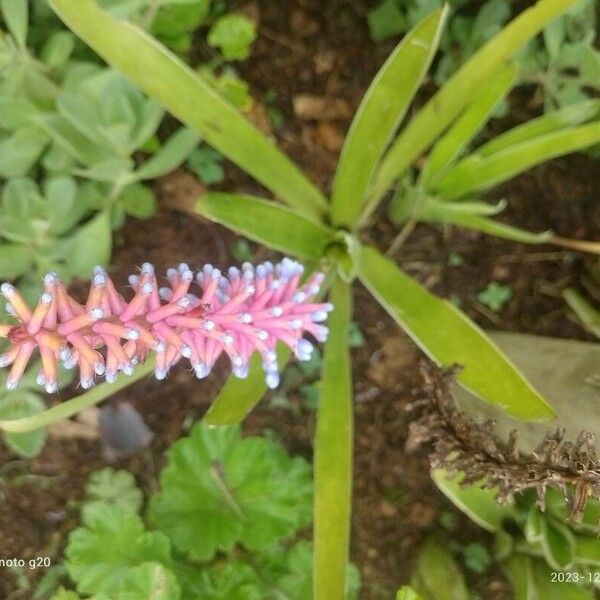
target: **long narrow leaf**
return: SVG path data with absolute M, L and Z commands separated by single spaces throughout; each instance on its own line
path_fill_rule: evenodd
M 331 240 L 333 232 L 323 225 L 317 224 L 285 206 L 252 196 L 215 192 L 211 192 L 202 196 L 196 205 L 196 211 L 211 220 L 222 224 L 249 238 L 274 249 L 301 257 L 316 260 L 322 257 L 324 248 Z
M 451 165 L 463 152 L 488 121 L 501 100 L 505 97 L 515 84 L 518 68 L 511 64 L 503 67 L 498 73 L 497 77 L 476 96 L 472 103 L 435 145 L 421 174 L 420 181 L 425 189 L 429 189 L 447 170 Z
M 552 243 L 554 237 L 551 231 L 541 232 L 532 232 L 499 222 L 481 214 L 477 214 L 464 210 L 463 202 L 454 203 L 442 201 L 429 200 L 426 206 L 420 215 L 421 219 L 426 222 L 450 224 L 458 225 L 505 239 L 530 244 Z
M 51 0 L 50 4 L 62 21 L 111 65 L 125 73 L 130 79 L 184 123 L 199 132 L 206 141 L 291 205 L 315 216 L 326 211 L 326 201 L 320 192 L 283 153 L 256 128 L 243 117 L 200 77 L 174 55 L 138 27 L 114 17 L 101 9 L 94 0 Z
M 462 66 L 452 78 L 434 95 L 397 138 L 383 160 L 370 191 L 371 200 L 367 208 L 371 212 L 391 185 L 420 154 L 445 130 L 467 105 L 473 96 L 487 82 L 494 78 L 500 65 L 504 63 L 549 23 L 573 5 L 578 0 L 542 0 L 520 14 Z
M 250 361 L 249 375 L 244 381 L 230 375 L 203 418 L 204 422 L 210 425 L 229 425 L 241 422 L 264 395 L 267 389 L 263 370 L 261 366 L 263 360 L 259 354 L 255 354 Z M 281 344 L 277 348 L 277 356 L 279 365 L 283 367 L 292 355 L 288 347 Z
M 452 304 L 433 295 L 374 248 L 356 246 L 354 250 L 354 258 L 359 278 L 385 309 L 425 352 L 429 356 L 439 364 L 447 366 L 456 362 L 464 367 L 457 378 L 459 382 L 473 393 L 490 403 L 498 406 L 512 416 L 524 420 L 538 421 L 550 419 L 555 415 L 552 409 L 496 345 L 483 331 Z
M 565 129 L 569 129 L 600 116 L 600 100 L 592 99 L 573 104 L 554 111 L 515 127 L 477 148 L 477 155 L 484 158 L 505 149 L 536 138 Z
M 344 145 L 333 184 L 332 197 L 332 221 L 337 224 L 352 226 L 359 214 L 366 190 L 376 165 L 406 112 L 428 69 L 438 46 L 441 33 L 444 27 L 448 10 L 444 7 L 428 15 L 406 35 L 382 67 L 368 89 L 355 116 Z
M 348 330 L 351 314 L 351 290 L 348 284 L 336 278 L 333 282 L 330 299 L 335 308 L 330 318 L 330 336 L 325 348 L 315 444 L 315 513 L 314 536 L 315 547 L 314 560 L 314 600 L 344 600 L 346 583 L 350 525 L 352 468 L 353 420 L 351 369 L 348 345 Z
M 586 125 L 549 134 L 504 149 L 484 158 L 477 153 L 472 154 L 461 161 L 442 179 L 437 187 L 439 193 L 445 200 L 454 200 L 476 191 L 484 190 L 505 181 L 534 166 L 560 156 L 586 148 L 600 141 L 600 122 L 595 122 Z

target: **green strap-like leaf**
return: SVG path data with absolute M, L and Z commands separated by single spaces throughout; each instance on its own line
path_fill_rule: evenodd
M 68 27 L 110 64 L 124 73 L 135 83 L 185 124 L 199 132 L 206 141 L 291 205 L 314 216 L 326 211 L 326 201 L 320 192 L 283 153 L 256 128 L 244 118 L 200 77 L 175 56 L 142 30 L 101 10 L 94 0 L 51 0 L 50 5 Z
M 496 137 L 478 148 L 476 152 L 478 156 L 485 158 L 500 151 L 548 134 L 571 128 L 591 120 L 600 115 L 600 100 L 594 99 L 573 104 L 531 120 L 513 128 L 503 134 Z
M 445 7 L 428 15 L 406 35 L 382 67 L 372 82 L 363 99 L 351 126 L 343 148 L 333 184 L 332 197 L 332 219 L 335 224 L 353 226 L 360 212 L 366 190 L 376 165 L 406 112 L 431 63 L 437 49 L 448 11 Z
M 186 128 L 181 128 L 169 138 L 165 144 L 135 172 L 135 180 L 152 179 L 167 174 L 176 168 L 187 159 L 192 152 L 198 145 L 200 138 L 196 132 Z
M 439 201 L 434 199 L 428 199 L 425 206 L 419 215 L 419 219 L 426 222 L 450 224 L 458 225 L 498 237 L 528 244 L 539 244 L 551 242 L 553 238 L 552 232 L 532 232 L 499 222 L 484 215 L 480 212 L 465 210 L 472 203 Z M 490 204 L 490 209 L 494 210 L 494 206 Z
M 473 393 L 490 403 L 497 405 L 510 415 L 519 419 L 536 421 L 550 419 L 555 415 L 553 410 L 510 361 L 476 324 L 471 321 L 451 303 L 435 296 L 373 248 L 357 246 L 353 249 L 355 264 L 359 278 L 385 309 L 426 353 L 439 364 L 446 366 L 457 362 L 465 368 L 458 374 L 458 381 Z
M 330 335 L 324 350 L 323 368 L 315 442 L 314 467 L 315 471 L 314 578 L 314 600 L 344 600 L 347 571 L 351 508 L 353 425 L 353 413 L 351 368 L 347 334 L 351 316 L 351 292 L 349 284 L 337 278 L 332 283 L 330 299 L 334 306 L 329 322 Z
M 450 170 L 437 187 L 439 193 L 445 200 L 455 200 L 473 192 L 484 190 L 505 181 L 534 166 L 560 156 L 586 148 L 600 141 L 600 123 L 595 122 L 583 126 L 547 134 L 502 150 L 484 158 L 477 153 L 466 157 Z
M 405 170 L 452 122 L 468 104 L 472 97 L 489 81 L 496 77 L 499 66 L 504 63 L 549 23 L 573 5 L 577 0 L 543 0 L 524 11 L 512 21 L 460 68 L 457 72 L 428 102 L 398 137 L 386 155 L 375 177 L 370 194 L 371 199 L 367 209 L 372 211 L 378 201 L 391 185 Z
M 463 487 L 459 484 L 462 476 L 458 475 L 449 476 L 443 469 L 434 469 L 431 474 L 433 479 L 437 486 L 447 498 L 465 514 L 481 527 L 491 532 L 502 531 L 502 524 L 505 519 L 514 518 L 514 508 L 510 505 L 500 505 L 495 499 L 496 494 L 494 490 L 483 488 L 479 485 L 475 484 Z
M 265 377 L 262 367 L 262 357 L 256 352 L 250 361 L 249 375 L 243 381 L 230 375 L 202 420 L 209 425 L 230 425 L 240 423 L 264 395 L 267 388 L 265 381 Z M 282 369 L 291 357 L 290 349 L 280 343 L 277 348 L 278 363 Z
M 582 324 L 584 328 L 592 333 L 600 339 L 600 314 L 577 290 L 570 288 L 563 291 L 563 296 L 566 302 Z
M 217 192 L 211 192 L 202 196 L 196 205 L 196 211 L 206 217 L 271 248 L 300 257 L 317 260 L 322 257 L 324 248 L 331 240 L 333 232 L 323 225 L 317 224 L 285 206 L 259 198 L 251 196 Z
M 509 93 L 515 82 L 518 69 L 515 65 L 510 64 L 502 67 L 498 73 L 496 78 L 477 95 L 472 103 L 435 145 L 421 174 L 420 181 L 425 189 L 430 189 L 439 178 L 443 176 L 448 169 L 463 152 L 488 121 L 501 100 Z

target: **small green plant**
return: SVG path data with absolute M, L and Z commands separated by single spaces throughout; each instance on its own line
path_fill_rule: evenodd
M 207 145 L 202 145 L 192 152 L 187 162 L 187 167 L 198 176 L 202 183 L 209 185 L 222 182 L 224 176 L 224 170 L 222 164 L 223 156 L 219 153 Z
M 477 300 L 495 312 L 501 312 L 512 297 L 513 293 L 512 289 L 510 286 L 491 281 L 488 286 L 477 295 Z
M 549 25 L 541 39 L 532 41 L 519 58 L 523 73 L 522 82 L 539 86 L 544 107 L 546 111 L 583 101 L 600 90 L 600 52 L 595 47 L 597 32 L 597 6 L 594 0 L 580 0 L 561 17 Z
M 66 571 L 76 586 L 77 593 L 60 589 L 52 599 L 89 597 L 116 600 L 147 600 L 152 590 L 162 600 L 275 599 L 306 600 L 312 596 L 312 548 L 310 543 L 298 538 L 298 533 L 311 523 L 312 494 L 309 463 L 299 458 L 291 458 L 278 443 L 259 437 L 240 438 L 239 427 L 211 428 L 198 423 L 187 437 L 176 442 L 169 451 L 169 463 L 160 476 L 161 490 L 150 498 L 147 523 L 139 515 L 142 496 L 129 472 L 106 469 L 92 473 L 81 509 L 82 525 L 71 533 L 65 552 Z M 358 572 L 352 567 L 347 598 L 356 598 L 360 584 Z

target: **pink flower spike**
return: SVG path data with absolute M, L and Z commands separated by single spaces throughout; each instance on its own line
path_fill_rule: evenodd
M 0 324 L 0 337 L 8 338 L 11 344 L 4 354 L 0 355 L 0 368 L 12 366 L 6 387 L 15 389 L 35 349 L 42 357 L 42 368 L 37 381 L 50 393 L 57 391 L 57 365 L 60 360 L 66 368 L 79 367 L 81 387 L 88 390 L 99 376 L 112 383 L 120 372 L 127 375 L 153 351 L 156 355 L 155 377 L 160 380 L 165 378 L 174 364 L 183 358 L 189 360 L 197 378 L 207 377 L 221 354 L 229 360 L 235 377 L 248 377 L 249 361 L 254 352 L 261 353 L 267 386 L 273 389 L 280 382 L 275 347 L 278 341 L 287 345 L 299 360 L 310 360 L 314 345 L 303 336 L 309 334 L 318 341 L 326 340 L 327 329 L 323 324 L 333 307 L 330 303 L 313 302 L 325 277 L 321 274 L 314 275 L 299 288 L 303 266 L 285 257 L 277 266 L 267 262 L 255 268 L 248 263 L 227 270 L 227 276 L 211 265 L 206 265 L 195 275 L 185 262 L 167 272 L 168 286 L 160 287 L 152 265 L 144 262 L 138 274 L 130 276 L 128 281 L 134 292 L 132 300 L 126 301 L 103 268 L 94 267 L 88 300 L 82 305 L 70 297 L 55 272 L 45 276 L 43 292 L 36 307 L 31 309 L 10 283 L 2 284 L 0 290 L 8 301 L 7 310 L 19 321 L 16 325 Z

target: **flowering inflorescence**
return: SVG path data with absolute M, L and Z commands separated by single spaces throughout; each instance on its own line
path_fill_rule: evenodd
M 278 340 L 291 348 L 299 360 L 309 360 L 314 346 L 302 335 L 309 333 L 320 342 L 325 341 L 328 331 L 322 323 L 333 305 L 312 302 L 323 280 L 323 274 L 315 274 L 301 287 L 302 266 L 287 258 L 275 266 L 267 262 L 255 267 L 246 262 L 241 269 L 230 267 L 227 277 L 211 265 L 207 265 L 195 275 L 185 262 L 167 272 L 168 287 L 159 287 L 153 266 L 145 262 L 138 274 L 128 277 L 135 296 L 129 301 L 124 300 L 103 268 L 94 268 L 89 295 L 84 305 L 71 298 L 55 272 L 44 276 L 44 291 L 33 311 L 10 283 L 3 283 L 0 290 L 7 300 L 6 310 L 20 322 L 16 325 L 0 324 L 0 337 L 8 338 L 12 345 L 0 358 L 0 367 L 12 366 L 7 382 L 7 389 L 16 388 L 35 349 L 39 350 L 42 366 L 37 381 L 50 393 L 57 391 L 57 368 L 59 360 L 67 368 L 79 367 L 81 386 L 86 389 L 92 386 L 96 376 L 105 376 L 106 381 L 113 382 L 119 371 L 130 376 L 136 364 L 145 360 L 151 350 L 156 354 L 155 373 L 157 379 L 164 379 L 172 366 L 183 357 L 188 358 L 198 379 L 207 377 L 222 352 L 228 356 L 235 376 L 243 379 L 248 375 L 249 359 L 256 350 L 261 354 L 268 387 L 274 388 L 280 382 L 275 348 Z M 200 294 L 189 291 L 194 281 L 199 285 Z

